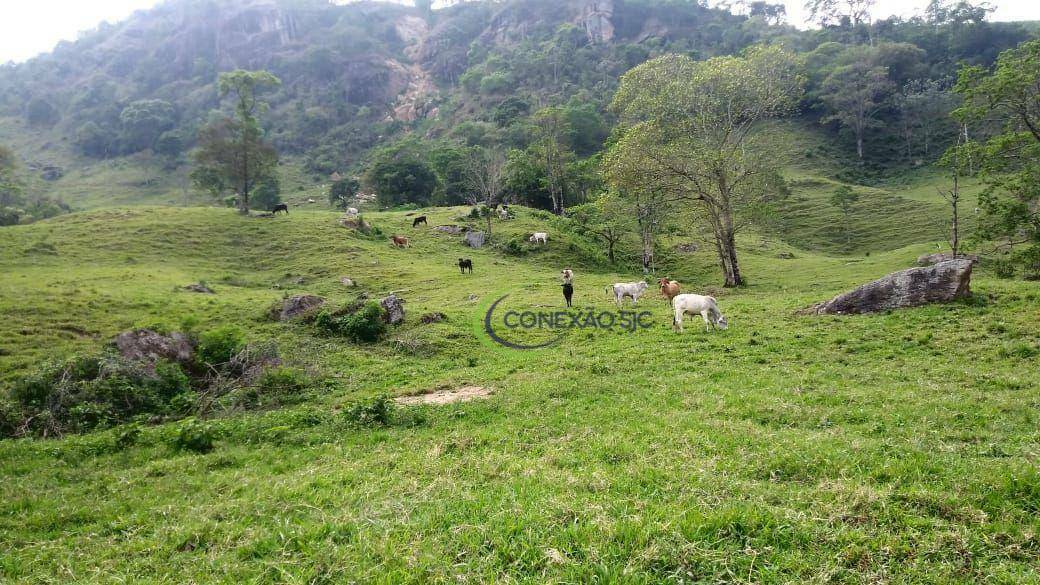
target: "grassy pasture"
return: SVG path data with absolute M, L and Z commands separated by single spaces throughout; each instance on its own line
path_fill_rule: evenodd
M 245 219 L 220 208 L 141 208 L 96 210 L 0 231 L 0 384 L 31 370 L 46 359 L 95 350 L 120 330 L 156 323 L 174 329 L 187 314 L 199 317 L 202 330 L 233 322 L 255 339 L 276 338 L 288 358 L 326 380 L 303 406 L 217 419 L 218 448 L 205 456 L 172 452 L 163 440 L 176 424 L 145 428 L 136 446 L 114 449 L 117 429 L 57 440 L 0 441 L 0 580 L 18 583 L 137 582 L 427 583 L 432 582 L 773 582 L 1040 582 L 1040 473 L 1037 469 L 1040 392 L 1040 293 L 1035 284 L 975 276 L 976 301 L 861 317 L 813 318 L 793 316 L 796 309 L 906 265 L 933 246 L 916 231 L 902 245 L 892 233 L 862 235 L 877 243 L 869 257 L 826 256 L 791 247 L 774 236 L 747 235 L 740 247 L 751 286 L 721 291 L 710 250 L 673 257 L 666 270 L 688 289 L 716 293 L 732 328 L 712 335 L 692 321 L 683 335 L 670 331 L 668 306 L 653 292 L 644 299 L 655 326 L 630 334 L 572 330 L 556 348 L 520 352 L 493 345 L 475 333 L 477 320 L 498 292 L 546 308 L 561 306 L 557 274 L 567 264 L 577 271 L 576 305 L 606 310 L 605 284 L 640 276 L 600 265 L 588 248 L 525 209 L 516 221 L 494 224 L 498 239 L 549 230 L 550 245 L 518 256 L 461 247 L 458 238 L 411 226 L 403 212 L 365 216 L 385 232 L 410 235 L 413 247 L 402 251 L 337 226 L 332 212 L 301 211 L 273 220 Z M 299 325 L 263 320 L 265 308 L 287 294 L 310 292 L 343 304 L 358 292 L 401 291 L 409 321 L 377 345 L 358 347 Z M 488 401 L 400 409 L 388 427 L 359 428 L 344 423 L 343 410 L 354 401 L 382 394 L 401 395 L 468 384 L 494 388 Z M 456 222 L 463 208 L 426 210 L 431 226 Z M 203 279 L 217 295 L 192 294 L 176 288 Z M 454 264 L 459 255 L 474 258 L 475 274 L 460 275 Z M 420 325 L 417 316 L 434 310 L 448 314 L 444 323 Z M 338 283 L 343 275 L 359 282 L 355 290 Z

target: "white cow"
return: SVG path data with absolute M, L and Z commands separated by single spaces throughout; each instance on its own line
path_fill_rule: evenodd
M 359 210 L 354 207 L 350 207 L 346 210 L 348 215 L 352 216 L 356 216 L 359 214 Z
M 648 285 L 646 281 L 638 281 L 640 282 L 620 283 L 616 283 L 608 290 L 612 290 L 617 306 L 620 308 L 622 301 L 626 296 L 632 299 L 633 306 L 637 303 L 638 299 L 646 290 Z
M 705 322 L 706 330 L 711 332 L 711 328 L 726 329 L 729 323 L 719 310 L 715 297 L 692 294 L 678 294 L 672 301 L 674 312 L 673 328 L 683 333 L 683 319 L 685 314 L 700 314 Z
M 543 244 L 547 244 L 548 234 L 544 232 L 535 232 L 529 239 L 530 242 L 539 242 Z

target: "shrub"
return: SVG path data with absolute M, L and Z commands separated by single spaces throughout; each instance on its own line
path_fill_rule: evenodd
M 1016 266 L 1011 260 L 1003 259 L 999 259 L 994 261 L 993 265 L 995 274 L 1000 278 L 1008 279 L 1013 278 L 1016 272 Z
M 347 314 L 339 315 L 325 311 L 320 312 L 315 319 L 315 325 L 329 333 L 346 337 L 357 343 L 375 342 L 385 333 L 386 326 L 382 318 L 383 310 L 376 301 L 368 301 L 359 308 Z
M 172 435 L 168 439 L 168 445 L 176 451 L 188 451 L 196 453 L 207 453 L 213 450 L 216 433 L 211 425 L 192 419 L 188 419 L 173 429 Z
M 215 365 L 227 364 L 245 345 L 244 333 L 237 327 L 229 325 L 206 332 L 201 335 L 197 349 L 197 359 L 204 364 Z
M 357 401 L 349 406 L 344 412 L 344 416 L 350 423 L 362 426 L 389 426 L 392 421 L 395 404 L 390 397 L 382 395 L 368 400 Z

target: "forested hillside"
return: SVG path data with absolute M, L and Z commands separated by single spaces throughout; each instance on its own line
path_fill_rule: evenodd
M 809 83 L 794 116 L 817 138 L 788 157 L 832 167 L 834 179 L 867 183 L 934 161 L 958 131 L 946 115 L 958 102 L 950 90 L 959 63 L 989 65 L 1001 51 L 1032 37 L 1026 25 L 986 22 L 986 10 L 963 3 L 934 3 L 926 14 L 911 20 L 860 21 L 854 14 L 821 14 L 822 29 L 802 32 L 783 23 L 782 6 L 756 1 L 741 16 L 692 2 L 659 0 L 473 1 L 438 9 L 369 2 L 335 5 L 323 0 L 170 0 L 121 22 L 103 25 L 28 62 L 0 67 L 0 143 L 11 147 L 22 164 L 29 193 L 52 197 L 38 204 L 37 214 L 48 214 L 66 204 L 75 208 L 139 201 L 175 203 L 198 199 L 187 181 L 186 154 L 195 144 L 198 130 L 222 108 L 216 88 L 217 73 L 239 68 L 271 71 L 283 84 L 265 97 L 272 107 L 264 120 L 266 135 L 283 155 L 282 190 L 324 182 L 333 171 L 349 177 L 385 160 L 426 181 L 390 203 L 464 203 L 468 190 L 460 179 L 460 148 L 475 145 L 500 147 L 509 151 L 508 191 L 521 202 L 548 209 L 552 197 L 535 163 L 545 124 L 537 116 L 548 108 L 562 125 L 566 170 L 561 186 L 565 204 L 579 203 L 599 188 L 596 157 L 616 121 L 608 105 L 622 73 L 653 57 L 673 52 L 699 59 L 737 53 L 756 43 L 781 44 L 803 56 Z

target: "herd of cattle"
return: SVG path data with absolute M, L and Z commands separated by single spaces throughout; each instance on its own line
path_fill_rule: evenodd
M 714 297 L 689 293 L 681 294 L 680 283 L 662 277 L 659 281 L 660 292 L 671 304 L 673 311 L 673 328 L 683 332 L 683 320 L 686 315 L 700 315 L 704 320 L 706 331 L 728 328 L 728 322 L 721 312 Z M 625 298 L 629 298 L 634 306 L 648 288 L 648 282 L 644 281 L 615 283 L 605 289 L 611 294 L 619 310 Z M 561 274 L 562 282 L 561 286 L 567 308 L 571 307 L 574 290 L 574 271 L 566 267 Z M 409 247 L 409 240 L 406 236 L 395 234 L 390 237 L 390 244 L 395 247 L 404 248 Z M 473 272 L 473 261 L 469 258 L 459 258 L 457 264 L 462 274 Z M 535 232 L 527 240 L 533 243 L 548 245 L 548 234 L 544 232 Z M 413 218 L 412 227 L 429 224 L 426 214 Z M 499 213 L 503 220 L 512 217 L 507 205 Z M 273 212 L 282 211 L 288 214 L 287 205 L 281 204 L 274 208 Z M 348 215 L 358 215 L 358 209 L 348 208 Z

